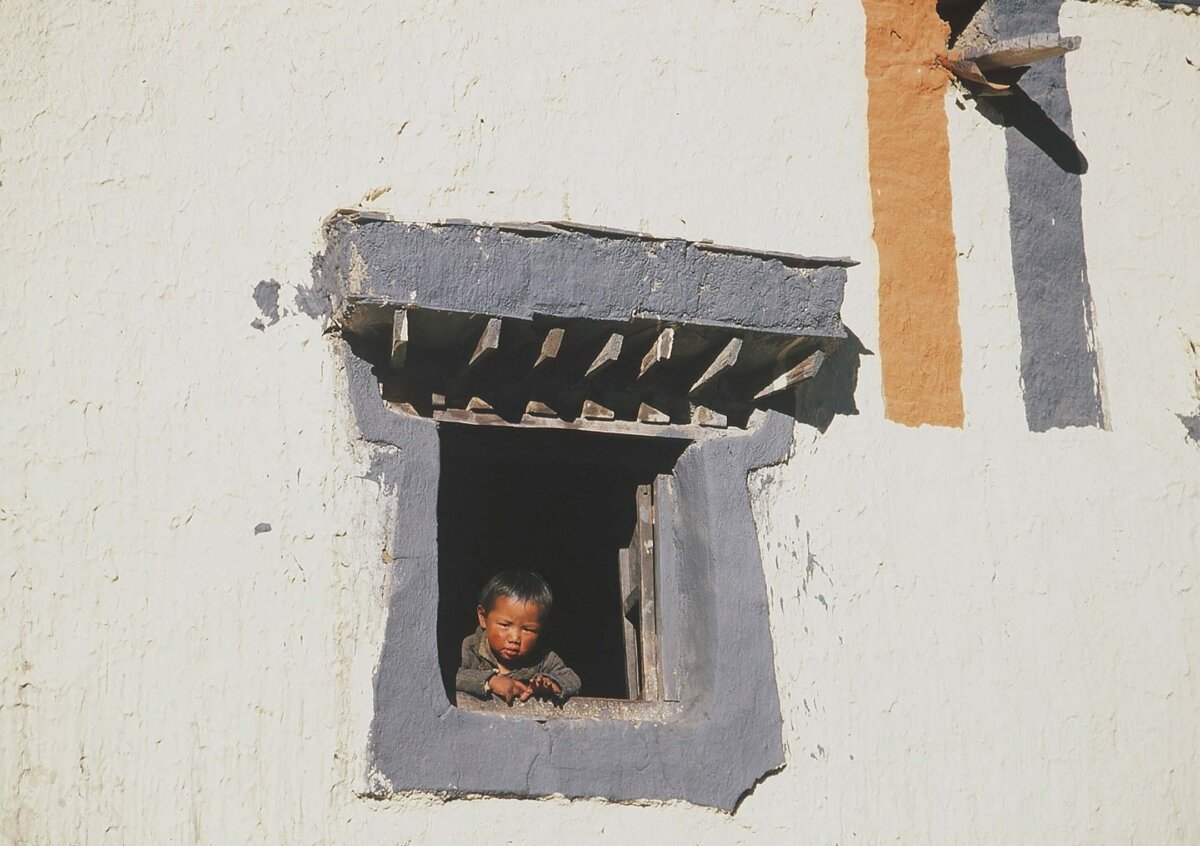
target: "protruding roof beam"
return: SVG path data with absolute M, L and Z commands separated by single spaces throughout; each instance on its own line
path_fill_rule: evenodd
M 591 400 L 587 400 L 583 404 L 581 416 L 586 419 L 591 420 L 613 420 L 615 417 L 615 412 Z
M 704 406 L 695 406 L 693 413 L 693 422 L 701 426 L 712 428 L 726 428 L 728 423 L 727 416 Z
M 999 96 L 1011 94 L 1011 82 L 1002 82 L 989 78 L 988 74 L 1024 67 L 1046 59 L 1058 57 L 1079 48 L 1082 40 L 1077 36 L 1063 38 L 1054 33 L 1038 33 L 995 43 L 979 49 L 962 52 L 956 51 L 936 58 L 937 63 L 946 68 L 964 80 L 984 87 L 980 93 Z
M 635 433 L 674 436 L 683 430 L 671 426 L 745 427 L 755 404 L 816 374 L 825 356 L 820 338 L 691 324 L 654 317 L 634 317 L 626 325 L 610 319 L 597 323 L 574 318 L 516 317 L 419 307 L 398 303 L 378 306 L 369 321 L 378 349 L 388 374 L 381 377 L 383 398 L 402 413 L 477 423 L 502 423 L 542 427 L 589 428 L 588 423 L 620 425 Z
M 800 382 L 815 376 L 826 358 L 826 354 L 821 350 L 816 350 L 801 362 L 794 367 L 779 376 L 756 394 L 753 399 L 756 401 L 794 386 Z
M 728 342 L 701 376 L 692 386 L 689 393 L 694 394 L 712 382 L 727 370 L 735 365 L 743 345 L 742 339 L 734 337 Z
M 555 418 L 559 416 L 551 407 L 544 403 L 537 401 L 528 402 L 525 410 L 525 414 L 536 417 Z
M 623 346 L 624 336 L 619 333 L 612 333 L 599 353 L 585 372 L 585 378 L 597 375 L 618 359 Z
M 501 318 L 495 317 L 489 318 L 467 366 L 473 366 L 485 360 L 499 347 L 502 324 Z
M 409 341 L 409 322 L 407 309 L 397 308 L 393 314 L 391 350 L 391 365 L 393 369 L 400 369 L 404 367 Z
M 1038 33 L 1021 37 L 1001 41 L 978 50 L 964 52 L 962 58 L 972 62 L 984 72 L 1027 66 L 1046 59 L 1062 56 L 1079 48 L 1082 40 L 1079 36 L 1061 37 L 1056 33 Z
M 663 329 L 650 349 L 642 359 L 638 378 L 644 377 L 652 368 L 661 362 L 671 358 L 674 341 L 675 330 L 672 326 Z
M 534 368 L 537 368 L 547 361 L 556 359 L 561 348 L 565 334 L 565 329 L 556 327 L 549 329 L 542 343 L 537 360 L 535 361 Z
M 670 416 L 651 406 L 644 402 L 640 404 L 637 414 L 637 419 L 639 422 L 657 425 L 664 425 L 670 423 Z

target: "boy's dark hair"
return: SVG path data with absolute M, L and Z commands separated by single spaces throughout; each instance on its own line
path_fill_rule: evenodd
M 506 570 L 496 574 L 484 585 L 479 597 L 479 605 L 483 608 L 485 613 L 491 611 L 498 597 L 507 596 L 523 603 L 537 603 L 541 608 L 543 618 L 548 616 L 553 604 L 553 594 L 548 584 L 541 575 L 530 571 L 516 570 Z

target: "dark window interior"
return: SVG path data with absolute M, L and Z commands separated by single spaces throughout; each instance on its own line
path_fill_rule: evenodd
M 515 567 L 541 572 L 554 590 L 555 601 L 546 641 L 583 678 L 583 696 L 626 698 L 624 638 L 619 592 L 618 551 L 629 545 L 634 526 L 636 486 L 653 482 L 657 475 L 670 473 L 688 441 L 558 430 L 542 430 L 443 423 L 439 425 L 441 469 L 438 499 L 439 601 L 438 632 L 440 661 L 448 698 L 454 702 L 454 676 L 460 660 L 461 641 L 476 628 L 475 610 L 479 589 L 494 572 Z

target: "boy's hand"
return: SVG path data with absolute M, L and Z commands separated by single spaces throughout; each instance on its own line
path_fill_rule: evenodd
M 530 686 L 532 694 L 540 697 L 546 697 L 550 696 L 557 697 L 561 696 L 561 688 L 554 680 L 547 676 L 540 674 L 533 677 L 530 682 Z
M 495 675 L 490 678 L 487 685 L 488 690 L 493 694 L 503 699 L 510 705 L 515 698 L 523 702 L 527 700 L 533 695 L 534 691 L 531 686 L 520 681 L 505 676 Z

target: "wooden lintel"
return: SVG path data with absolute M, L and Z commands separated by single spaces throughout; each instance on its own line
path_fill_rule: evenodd
M 728 342 L 701 376 L 692 386 L 689 393 L 694 394 L 711 383 L 723 373 L 736 364 L 743 344 L 742 339 L 734 337 Z
M 547 361 L 556 359 L 561 348 L 565 333 L 565 329 L 556 327 L 549 329 L 542 343 L 537 360 L 535 362 L 534 367 L 537 368 Z
M 670 416 L 645 403 L 641 403 L 637 413 L 637 418 L 639 422 L 657 425 L 664 425 L 670 423 Z
M 693 412 L 693 419 L 695 423 L 701 426 L 711 428 L 726 428 L 728 424 L 727 416 L 704 406 L 696 406 Z
M 499 346 L 502 323 L 501 318 L 495 317 L 489 319 L 470 359 L 469 366 L 473 366 L 487 359 Z
M 775 379 L 756 394 L 753 399 L 756 401 L 794 386 L 800 382 L 813 377 L 819 370 L 825 359 L 826 355 L 823 350 L 816 350 L 801 362 Z
M 643 377 L 656 365 L 665 360 L 671 359 L 675 330 L 672 326 L 663 329 L 650 349 L 643 358 L 640 367 L 639 378 Z
M 525 411 L 525 414 L 536 417 L 555 418 L 559 416 L 556 411 L 546 404 L 538 401 L 528 401 Z
M 409 339 L 409 322 L 407 309 L 397 308 L 393 314 L 391 353 L 391 365 L 393 369 L 402 369 L 405 363 Z
M 624 336 L 619 333 L 612 333 L 599 353 L 585 372 L 585 378 L 594 376 L 601 372 L 619 358 L 623 346 Z
M 587 400 L 583 404 L 581 415 L 584 418 L 590 420 L 613 420 L 615 417 L 615 412 L 591 400 Z

